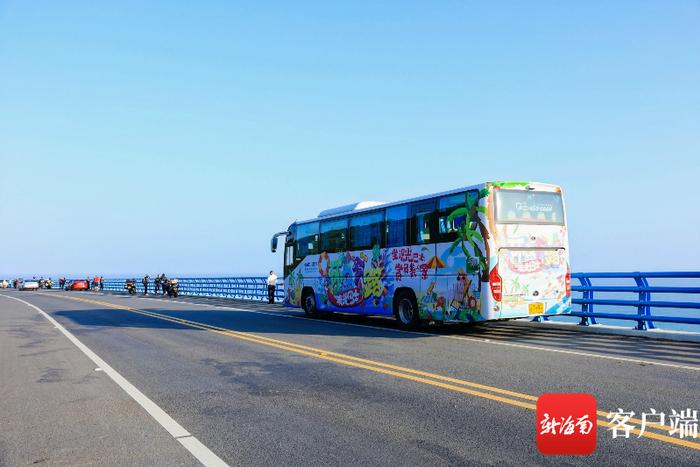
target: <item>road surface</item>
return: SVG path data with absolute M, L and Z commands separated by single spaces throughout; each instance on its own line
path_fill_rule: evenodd
M 446 326 L 415 332 L 399 331 L 390 320 L 339 315 L 310 321 L 299 312 L 274 305 L 188 298 L 172 299 L 64 291 L 24 292 L 1 290 L 0 303 L 0 465 L 186 465 L 227 463 L 231 465 L 378 465 L 541 464 L 700 465 L 700 439 L 670 435 L 667 428 L 651 427 L 644 435 L 613 439 L 605 414 L 612 410 L 641 412 L 700 409 L 700 344 L 524 327 L 504 322 L 470 328 Z M 598 399 L 598 449 L 590 456 L 541 456 L 536 447 L 535 399 L 543 393 L 591 393 Z

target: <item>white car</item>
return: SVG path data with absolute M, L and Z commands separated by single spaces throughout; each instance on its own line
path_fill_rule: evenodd
M 20 282 L 19 286 L 19 290 L 37 290 L 39 289 L 39 285 L 38 281 L 34 280 L 24 280 Z
M 2 282 L 0 282 L 0 288 L 2 288 L 4 289 L 9 287 L 9 282 L 6 280 L 2 280 Z

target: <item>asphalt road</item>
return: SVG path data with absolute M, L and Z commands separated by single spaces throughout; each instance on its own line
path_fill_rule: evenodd
M 54 291 L 39 293 L 2 290 L 0 302 L 0 465 L 191 465 L 199 463 L 192 453 L 103 371 L 38 311 L 9 297 L 24 299 L 47 313 L 187 431 L 189 435 L 229 465 L 508 465 L 543 464 L 700 465 L 700 439 L 671 437 L 667 430 L 649 429 L 650 436 L 612 439 L 603 414 L 618 408 L 633 412 L 700 409 L 700 344 L 530 328 L 506 323 L 470 328 L 444 326 L 413 333 L 398 331 L 389 320 L 342 316 L 310 321 L 296 311 L 273 306 L 219 300 L 167 299 Z M 544 393 L 592 393 L 598 400 L 599 420 L 596 452 L 589 456 L 542 456 L 535 447 L 535 398 Z

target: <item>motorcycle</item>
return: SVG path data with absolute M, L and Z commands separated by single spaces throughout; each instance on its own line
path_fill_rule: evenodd
M 49 279 L 45 281 L 45 288 L 48 289 L 52 289 L 52 287 L 53 283 L 51 279 Z
M 135 281 L 136 280 L 132 279 L 131 280 L 127 280 L 125 284 L 125 288 L 131 296 L 136 294 L 136 286 Z
M 167 282 L 167 293 L 169 297 L 178 297 L 179 293 L 179 290 L 178 279 L 174 278 L 173 279 L 169 279 Z

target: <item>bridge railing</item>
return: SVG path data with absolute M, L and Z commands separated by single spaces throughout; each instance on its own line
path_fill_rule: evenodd
M 179 294 L 189 296 L 232 298 L 245 300 L 268 301 L 267 282 L 267 277 L 213 277 L 211 278 L 178 278 Z M 104 279 L 104 290 L 109 291 L 126 293 L 125 285 L 126 279 Z M 275 293 L 275 301 L 281 303 L 284 299 L 284 285 L 282 280 L 278 280 Z M 142 279 L 134 278 L 137 292 L 142 294 L 144 290 Z M 149 293 L 155 293 L 155 281 L 151 279 L 148 286 Z
M 591 273 L 572 273 L 572 279 L 578 280 L 581 285 L 572 285 L 572 290 L 575 294 L 572 300 L 574 307 L 570 315 L 581 318 L 580 325 L 598 324 L 598 319 L 609 320 L 634 321 L 638 330 L 657 328 L 655 322 L 700 325 L 700 286 L 687 283 L 691 281 L 700 284 L 700 272 L 589 272 Z M 213 277 L 209 278 L 179 278 L 180 295 L 192 296 L 232 298 L 247 300 L 267 301 L 267 279 L 263 277 Z M 125 293 L 125 279 L 105 279 L 104 290 Z M 279 303 L 283 302 L 285 293 L 282 279 L 277 282 L 275 301 Z M 135 278 L 137 293 L 144 293 L 141 279 Z M 149 292 L 154 293 L 154 280 L 149 281 Z
M 572 279 L 577 279 L 581 285 L 572 285 L 572 292 L 579 292 L 581 296 L 572 298 L 573 304 L 581 307 L 572 311 L 571 315 L 581 317 L 581 325 L 597 324 L 597 319 L 605 319 L 635 321 L 637 330 L 655 329 L 657 322 L 700 325 L 700 287 L 693 285 L 677 285 L 700 279 L 700 272 L 593 272 L 572 274 Z M 672 281 L 671 285 L 659 285 L 658 282 L 667 282 Z M 669 315 L 669 309 L 674 313 Z

